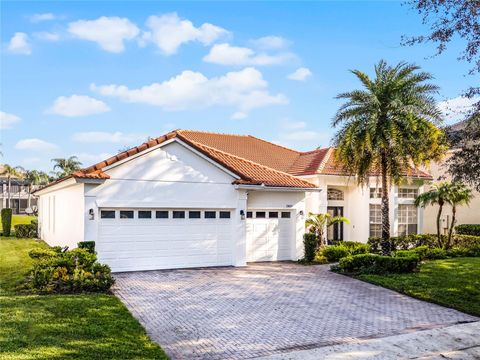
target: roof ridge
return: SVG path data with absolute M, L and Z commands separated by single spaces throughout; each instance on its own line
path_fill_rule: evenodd
M 327 152 L 319 165 L 318 170 L 317 168 L 317 173 L 321 173 L 323 170 L 326 164 L 330 158 L 333 153 L 335 149 L 334 147 L 329 147 L 327 151 Z
M 214 151 L 240 160 L 254 165 L 280 174 L 288 176 L 290 178 L 301 181 L 309 185 L 314 185 L 315 187 L 315 184 L 288 173 L 269 167 L 250 160 L 244 158 L 224 151 L 220 150 L 216 148 L 193 141 L 189 139 L 186 139 L 197 146 L 202 147 L 204 147 Z
M 208 131 L 196 130 L 182 129 L 178 129 L 174 131 L 178 132 L 176 133 L 189 132 L 193 132 L 205 134 L 219 135 L 226 136 L 249 137 L 251 135 L 232 134 L 228 133 L 224 133 Z
M 333 148 L 331 147 L 326 147 L 322 148 L 309 151 L 304 152 L 300 152 L 301 155 L 306 155 L 317 152 L 322 151 Z

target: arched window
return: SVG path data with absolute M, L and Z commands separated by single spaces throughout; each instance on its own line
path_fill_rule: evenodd
M 330 200 L 344 200 L 344 195 L 343 191 L 336 189 L 328 189 L 327 192 L 327 199 Z

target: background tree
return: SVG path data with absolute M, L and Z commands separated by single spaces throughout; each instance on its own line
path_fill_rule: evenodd
M 82 163 L 80 162 L 76 156 L 71 156 L 68 158 L 58 158 L 52 159 L 52 163 L 53 161 L 55 163 L 53 168 L 55 176 L 58 178 L 64 177 L 69 175 L 76 171 L 81 169 L 81 167 Z M 55 171 L 56 169 L 60 169 L 60 171 L 56 172 Z
M 452 235 L 456 222 L 456 210 L 457 206 L 468 205 L 471 200 L 473 196 L 471 190 L 461 183 L 455 182 L 450 184 L 450 189 L 448 199 L 449 202 L 452 207 L 452 219 L 445 248 L 449 248 L 451 244 Z
M 34 185 L 40 185 L 47 184 L 49 181 L 49 176 L 45 172 L 36 170 L 27 170 L 24 175 L 24 179 L 27 183 L 28 187 L 28 207 L 30 207 L 31 201 L 31 196 L 32 190 Z
M 375 78 L 371 79 L 364 73 L 358 70 L 351 71 L 360 81 L 364 88 L 337 95 L 337 99 L 345 100 L 337 112 L 333 121 L 333 127 L 341 126 L 334 137 L 333 142 L 336 147 L 335 156 L 337 161 L 350 175 L 355 176 L 359 185 L 367 185 L 371 175 L 380 175 L 381 185 L 382 235 L 382 249 L 384 254 L 390 254 L 389 189 L 392 183 L 398 184 L 411 167 L 425 165 L 429 160 L 438 159 L 446 152 L 445 134 L 434 125 L 443 119 L 433 97 L 438 87 L 427 82 L 433 78 L 429 73 L 421 72 L 418 66 L 405 63 L 400 63 L 392 67 L 382 60 L 375 67 Z
M 430 190 L 421 194 L 416 197 L 415 202 L 416 207 L 425 207 L 429 205 L 438 205 L 438 209 L 436 222 L 437 228 L 437 241 L 439 247 L 443 247 L 443 244 L 441 234 L 441 228 L 440 223 L 444 205 L 449 202 L 450 183 L 446 182 L 442 182 L 440 183 L 434 184 Z
M 7 191 L 7 208 L 11 208 L 11 183 L 12 177 L 17 178 L 21 178 L 22 174 L 23 168 L 19 166 L 13 167 L 7 164 L 3 164 L 3 170 L 1 174 L 7 177 L 7 182 L 8 186 Z
M 316 234 L 318 241 L 318 246 L 319 248 L 325 245 L 326 241 L 325 236 L 325 232 L 327 228 L 335 224 L 343 222 L 349 224 L 350 222 L 348 218 L 340 216 L 333 216 L 329 213 L 321 213 L 317 214 L 313 213 L 309 213 L 309 215 L 305 223 L 309 231 Z

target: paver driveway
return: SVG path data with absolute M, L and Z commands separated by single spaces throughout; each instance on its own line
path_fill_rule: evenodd
M 410 298 L 386 289 L 330 272 L 327 266 L 303 266 L 292 263 L 257 263 L 244 268 L 219 268 L 141 272 L 117 274 L 114 291 L 146 328 L 152 339 L 160 344 L 172 359 L 238 359 L 249 358 L 297 349 L 303 349 L 345 342 L 360 338 L 388 336 L 394 334 L 463 322 L 479 320 L 474 317 L 449 309 Z

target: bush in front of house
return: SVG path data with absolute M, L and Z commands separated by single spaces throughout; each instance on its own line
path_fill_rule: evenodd
M 303 237 L 304 247 L 304 258 L 303 260 L 308 263 L 313 262 L 315 258 L 316 249 L 318 244 L 318 242 L 316 234 L 312 233 L 305 233 Z
M 15 232 L 15 236 L 18 238 L 37 238 L 38 236 L 38 221 L 39 220 L 35 219 L 29 224 L 19 224 L 14 226 Z
M 1 214 L 2 228 L 2 232 L 3 236 L 10 236 L 11 231 L 12 217 L 12 209 L 8 208 L 3 208 L 5 209 L 1 209 L 0 216 Z
M 455 226 L 455 230 L 456 234 L 465 235 L 480 236 L 480 224 L 463 224 Z
M 27 277 L 27 287 L 33 291 L 39 293 L 71 293 L 94 292 L 107 292 L 114 283 L 110 268 L 106 265 L 98 263 L 96 255 L 85 249 L 63 250 L 59 247 L 48 249 L 38 249 L 30 251 L 29 255 L 34 261 L 33 267 Z
M 351 255 L 365 254 L 370 252 L 370 245 L 358 242 L 348 241 L 342 241 L 337 243 L 337 245 L 329 246 L 324 248 L 320 251 L 320 255 L 326 258 L 328 262 L 338 262 L 342 258 Z
M 347 274 L 360 274 L 364 273 L 373 274 L 396 273 L 405 273 L 412 272 L 418 269 L 419 261 L 419 257 L 415 255 L 399 257 L 384 256 L 376 254 L 368 254 L 351 255 L 340 259 L 338 266 L 334 269 Z
M 82 241 L 77 243 L 78 248 L 85 249 L 90 252 L 95 254 L 95 241 Z

